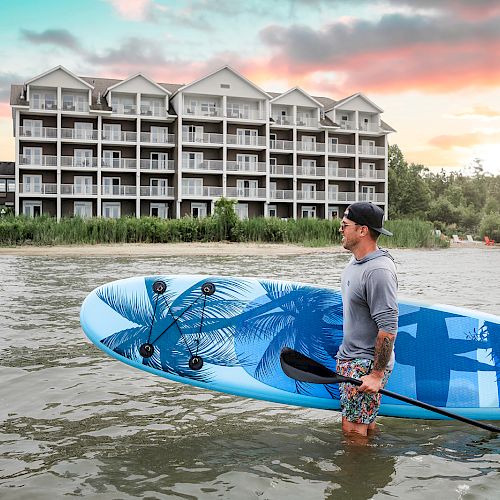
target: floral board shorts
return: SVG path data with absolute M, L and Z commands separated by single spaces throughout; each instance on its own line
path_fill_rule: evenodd
M 380 407 L 381 394 L 370 394 L 359 392 L 356 385 L 346 383 L 339 384 L 342 414 L 348 421 L 353 423 L 368 424 L 372 423 L 376 418 Z M 337 372 L 344 376 L 358 379 L 363 376 L 369 374 L 372 368 L 373 360 L 356 358 L 351 360 L 337 360 Z M 386 370 L 382 382 L 382 388 L 386 384 L 392 370 Z

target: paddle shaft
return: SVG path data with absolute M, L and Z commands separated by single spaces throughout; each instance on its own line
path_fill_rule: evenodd
M 399 400 L 443 415 L 484 429 L 493 432 L 500 433 L 500 428 L 489 424 L 488 424 L 456 414 L 447 411 L 435 406 L 393 392 L 385 389 L 380 389 L 379 393 Z M 338 376 L 334 379 L 336 379 L 338 383 L 350 383 L 358 386 L 362 385 L 362 380 L 352 378 L 350 377 Z

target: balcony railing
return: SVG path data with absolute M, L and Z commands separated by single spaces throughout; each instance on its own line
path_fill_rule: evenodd
M 89 140 L 98 140 L 98 131 L 93 129 L 82 129 L 66 128 L 62 128 L 61 131 L 61 138 L 64 139 Z
M 19 193 L 24 194 L 57 195 L 57 184 L 53 183 L 20 183 L 19 186 Z
M 300 176 L 325 177 L 325 167 L 302 166 L 301 166 L 297 166 L 297 175 Z
M 297 149 L 298 151 L 307 152 L 325 152 L 325 145 L 324 143 L 320 143 L 304 141 L 298 141 L 297 144 Z
M 64 167 L 79 167 L 77 168 L 83 167 L 96 168 L 98 165 L 98 157 L 90 157 L 68 156 L 61 156 L 61 166 Z
M 58 105 L 57 101 L 53 100 L 45 100 L 47 101 L 39 102 L 30 102 L 30 110 L 38 110 L 36 111 L 42 110 L 57 111 L 58 107 Z
M 373 146 L 358 146 L 358 150 L 359 154 L 371 156 L 385 156 L 385 147 Z
M 193 170 L 212 171 L 216 171 L 223 172 L 223 160 L 205 160 L 201 161 L 192 159 L 184 159 L 182 162 L 182 168 L 186 170 Z
M 88 102 L 84 102 L 68 103 L 63 102 L 62 107 L 62 111 L 79 112 L 88 112 L 89 110 L 89 106 Z
M 174 187 L 164 186 L 140 186 L 140 195 L 143 197 L 174 197 Z
M 339 168 L 335 166 L 329 165 L 328 168 L 328 176 L 334 178 L 355 178 L 356 173 L 355 169 L 343 168 Z
M 223 187 L 202 186 L 198 186 L 192 185 L 194 186 L 182 186 L 182 196 L 199 197 L 221 197 L 223 193 Z
M 89 196 L 93 196 L 97 195 L 97 185 L 70 184 L 61 184 L 61 195 Z
M 318 201 L 326 200 L 325 199 L 325 192 L 323 191 L 306 191 L 298 190 L 297 193 L 297 200 Z
M 257 120 L 263 120 L 263 114 L 257 109 L 250 109 L 248 110 L 227 110 L 226 117 L 232 119 L 236 119 Z
M 137 132 L 129 131 L 102 131 L 102 141 L 119 142 L 137 142 Z
M 273 115 L 272 118 L 274 122 L 275 125 L 292 125 L 293 117 L 289 115 Z
M 361 169 L 359 172 L 359 178 L 364 179 L 374 179 L 385 180 L 385 171 L 383 170 L 367 170 Z
M 329 153 L 338 154 L 344 154 L 353 155 L 356 153 L 356 149 L 355 145 L 345 144 L 329 144 L 328 147 L 328 151 Z
M 166 171 L 171 171 L 171 172 L 175 171 L 175 164 L 174 160 L 162 160 L 140 159 L 140 169 L 143 170 Z
M 155 133 L 145 132 L 140 132 L 140 141 L 142 142 L 158 144 L 175 144 L 175 134 L 162 133 L 154 132 Z
M 41 155 L 37 156 L 34 155 L 30 156 L 20 156 L 19 160 L 20 165 L 27 166 L 25 165 L 34 166 L 50 166 L 54 167 L 57 166 L 57 156 L 49 155 Z
M 141 116 L 143 116 L 164 117 L 168 115 L 166 108 L 150 106 L 148 105 L 141 105 L 140 108 L 140 112 Z
M 341 120 L 339 124 L 340 128 L 346 130 L 355 130 L 355 122 L 353 121 Z
M 294 143 L 293 141 L 285 140 L 271 140 L 270 143 L 270 149 L 279 150 L 293 151 L 294 147 Z
M 275 165 L 271 164 L 270 167 L 270 174 L 273 175 L 281 175 L 292 176 L 294 172 L 294 169 L 293 165 Z
M 122 185 L 118 186 L 114 185 L 101 185 L 101 194 L 104 196 L 136 196 L 137 190 L 136 186 L 126 185 Z
M 201 133 L 201 134 L 193 132 L 184 132 L 182 135 L 182 141 L 186 143 L 207 144 L 223 144 L 223 134 L 215 133 Z
M 266 198 L 266 188 L 248 188 L 230 187 L 226 187 L 226 196 L 234 198 L 243 198 L 247 199 L 248 198 L 252 199 L 257 198 Z
M 222 116 L 222 108 L 218 107 L 211 107 L 207 108 L 198 106 L 199 107 L 184 106 L 184 115 L 187 115 L 203 117 L 218 117 Z
M 235 135 L 227 134 L 227 144 L 230 145 L 253 146 L 266 146 L 266 138 L 263 136 L 255 136 Z
M 355 192 L 341 192 L 329 191 L 328 194 L 328 201 L 333 202 L 354 202 L 355 200 Z
M 359 130 L 362 131 L 375 132 L 379 132 L 382 130 L 380 126 L 376 123 L 363 123 L 359 125 Z
M 137 113 L 137 107 L 136 105 L 128 104 L 112 104 L 112 113 L 126 115 L 136 115 Z
M 266 173 L 266 162 L 255 162 L 233 161 L 227 161 L 227 171 L 232 172 L 241 172 L 262 173 Z
M 136 169 L 137 163 L 137 159 L 125 158 L 102 158 L 101 163 L 102 168 L 130 169 Z
M 300 114 L 297 118 L 296 125 L 299 126 L 309 127 L 313 127 L 317 128 L 318 126 L 318 120 L 317 118 L 307 117 L 301 117 Z
M 270 199 L 275 200 L 293 200 L 293 190 L 271 190 L 270 193 Z
M 55 139 L 57 138 L 57 128 L 49 127 L 20 127 L 19 130 L 20 137 L 46 138 Z
M 359 201 L 382 203 L 385 201 L 385 194 L 383 193 L 360 193 L 359 196 Z

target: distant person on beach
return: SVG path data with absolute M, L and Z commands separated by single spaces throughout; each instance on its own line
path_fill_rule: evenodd
M 367 437 L 368 432 L 375 429 L 375 420 L 379 410 L 381 397 L 378 391 L 385 386 L 394 366 L 394 344 L 398 327 L 397 278 L 394 261 L 388 252 L 378 247 L 377 240 L 380 234 L 392 236 L 383 226 L 384 213 L 378 206 L 365 202 L 358 202 L 350 205 L 346 210 L 340 226 L 343 246 L 354 255 L 343 272 L 341 280 L 341 287 L 343 303 L 343 340 L 337 355 L 337 370 L 340 375 L 361 379 L 363 383 L 360 387 L 345 383 L 340 384 L 342 415 L 342 429 L 345 434 L 355 434 Z

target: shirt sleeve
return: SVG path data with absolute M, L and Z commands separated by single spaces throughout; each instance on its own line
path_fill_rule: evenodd
M 397 279 L 395 273 L 388 269 L 379 268 L 371 271 L 367 275 L 365 292 L 367 304 L 369 308 L 371 317 L 375 322 L 379 331 L 381 330 L 396 335 L 398 330 L 398 315 L 397 292 Z

